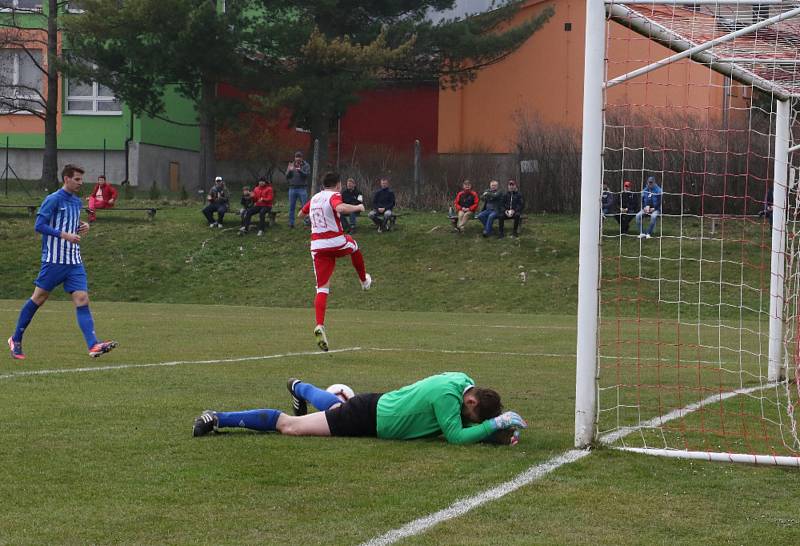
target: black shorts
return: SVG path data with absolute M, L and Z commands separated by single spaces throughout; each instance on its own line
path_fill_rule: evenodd
M 383 393 L 365 393 L 355 395 L 346 402 L 334 408 L 325 411 L 327 421 L 332 436 L 377 436 L 376 414 L 378 400 Z

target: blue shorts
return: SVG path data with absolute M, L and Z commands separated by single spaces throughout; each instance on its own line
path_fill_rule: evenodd
M 64 264 L 42 263 L 39 275 L 33 283 L 38 287 L 50 292 L 61 283 L 66 293 L 71 293 L 78 291 L 84 291 L 88 292 L 88 286 L 86 273 L 83 264 L 69 265 Z

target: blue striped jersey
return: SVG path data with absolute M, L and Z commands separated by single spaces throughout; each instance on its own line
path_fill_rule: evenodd
M 59 189 L 45 198 L 38 212 L 38 216 L 42 218 L 48 226 L 56 230 L 77 234 L 80 221 L 80 216 L 82 205 L 82 201 L 78 196 L 71 194 L 63 189 Z M 74 244 L 55 236 L 47 234 L 42 234 L 42 263 L 48 263 L 73 265 L 82 263 L 79 244 Z

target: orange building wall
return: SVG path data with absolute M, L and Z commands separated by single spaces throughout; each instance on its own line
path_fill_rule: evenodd
M 44 120 L 35 115 L 26 113 L 0 115 L 0 133 L 19 134 L 42 134 L 44 130 Z M 23 33 L 31 41 L 27 46 L 30 50 L 41 49 L 43 69 L 47 70 L 48 62 L 47 50 L 44 44 L 47 42 L 47 36 L 45 31 L 27 29 L 23 31 L 15 30 L 9 32 Z M 57 117 L 57 131 L 61 133 L 61 104 L 59 101 Z M 46 76 L 43 74 L 42 91 L 46 101 L 47 93 L 47 87 Z M 59 32 L 57 44 L 57 49 L 60 55 L 62 43 L 62 36 Z M 62 78 L 59 78 L 58 89 L 59 97 L 62 97 Z
M 530 1 L 517 16 L 516 22 L 525 20 L 549 5 L 555 8 L 555 15 L 518 50 L 498 64 L 483 69 L 474 81 L 456 91 L 442 90 L 440 94 L 438 153 L 479 152 L 509 153 L 514 147 L 518 115 L 538 115 L 543 122 L 580 128 L 582 120 L 582 101 L 585 13 L 585 0 Z M 608 103 L 688 108 L 693 112 L 720 118 L 724 99 L 724 77 L 687 59 L 610 89 L 607 98 Z M 608 49 L 608 71 L 611 78 L 668 56 L 673 52 L 613 22 L 609 26 Z M 733 100 L 735 106 L 745 104 L 740 92 Z M 565 23 L 571 23 L 571 31 L 565 31 Z

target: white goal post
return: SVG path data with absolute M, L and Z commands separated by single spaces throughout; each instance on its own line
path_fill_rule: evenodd
M 740 396 L 762 391 L 786 393 L 790 400 L 766 398 L 752 401 L 753 406 L 771 404 L 791 413 L 797 398 L 786 385 L 786 369 L 791 370 L 796 355 L 784 352 L 785 344 L 795 344 L 795 332 L 784 332 L 787 276 L 787 239 L 794 236 L 787 228 L 792 201 L 789 195 L 790 154 L 800 146 L 792 146 L 792 129 L 796 114 L 794 108 L 800 86 L 800 57 L 786 58 L 771 53 L 768 47 L 747 51 L 738 40 L 755 35 L 778 41 L 789 37 L 780 35 L 775 25 L 800 17 L 800 4 L 770 0 L 710 0 L 680 1 L 586 0 L 585 55 L 584 79 L 577 335 L 575 423 L 574 444 L 583 449 L 599 442 L 634 452 L 709 460 L 800 466 L 796 429 L 785 433 L 786 427 L 794 427 L 793 416 L 763 416 L 749 421 L 750 407 L 734 409 L 723 405 Z M 738 85 L 750 93 L 750 109 L 756 109 L 756 92 L 767 108 L 769 177 L 757 178 L 762 187 L 770 188 L 769 227 L 744 206 L 745 212 L 729 213 L 744 200 L 732 191 L 715 195 L 723 212 L 711 214 L 702 208 L 685 213 L 684 198 L 710 199 L 705 190 L 689 196 L 682 191 L 664 189 L 664 198 L 680 202 L 679 212 L 662 216 L 659 229 L 674 231 L 652 243 L 644 239 L 644 233 L 632 234 L 622 231 L 609 234 L 609 224 L 618 230 L 621 182 L 632 170 L 623 154 L 639 154 L 642 158 L 636 169 L 643 181 L 653 169 L 643 158 L 655 149 L 664 155 L 664 145 L 649 150 L 626 141 L 613 151 L 623 155 L 622 167 L 614 171 L 613 182 L 604 161 L 613 144 L 607 144 L 607 95 L 611 88 L 624 84 L 655 86 L 650 96 L 669 93 L 664 83 L 657 88 L 649 76 L 682 60 L 689 60 L 724 77 L 723 84 L 709 78 L 708 88 Z M 652 279 L 661 300 L 661 286 L 676 286 L 679 296 L 665 304 L 654 323 L 660 328 L 665 323 L 675 330 L 674 339 L 664 336 L 654 341 L 646 340 L 639 349 L 619 350 L 619 346 L 631 346 L 639 341 L 618 333 L 618 338 L 604 345 L 601 318 L 603 314 L 603 263 L 615 251 L 617 263 L 637 264 L 640 272 L 645 261 L 659 271 L 659 277 Z M 673 52 L 663 57 L 642 54 L 628 43 L 628 50 L 637 52 L 618 64 L 629 70 L 613 77 L 609 77 L 609 25 L 617 25 L 625 32 L 631 32 Z M 691 411 L 715 405 L 719 408 L 718 413 L 732 416 L 729 426 L 746 431 L 731 433 L 722 426 L 682 426 L 670 430 L 663 428 L 667 421 L 686 418 Z M 600 346 L 617 346 L 617 384 L 606 388 L 609 397 L 616 396 L 616 406 L 603 404 L 599 385 L 602 372 Z M 724 33 L 720 13 L 726 8 L 738 18 L 737 10 L 752 6 L 769 11 L 754 13 L 751 20 L 744 23 L 737 18 Z M 650 356 L 639 356 L 654 347 L 660 361 L 667 359 L 661 352 L 663 346 L 669 346 L 667 352 L 679 355 L 667 374 L 650 364 Z M 640 395 L 622 392 L 623 386 L 659 399 L 655 406 L 665 409 L 663 415 L 649 415 L 634 399 Z M 730 222 L 741 230 L 728 238 L 705 231 L 705 222 L 712 218 Z M 612 445 L 627 436 L 641 434 L 645 427 L 664 444 L 655 446 L 645 441 L 643 446 Z M 679 10 L 683 20 L 673 26 L 648 15 L 648 6 L 663 10 Z M 786 435 L 782 445 L 765 453 L 751 453 L 747 438 L 742 442 L 739 433 L 759 438 L 755 445 L 778 443 L 773 439 Z M 708 429 L 716 438 L 707 442 L 700 440 L 701 450 L 690 449 L 693 443 L 682 438 L 683 428 L 694 433 Z M 616 224 L 609 222 L 600 202 L 606 192 L 617 195 Z M 725 170 L 723 176 L 752 185 L 746 198 L 755 201 L 755 175 Z M 689 115 L 666 99 L 652 109 L 665 119 L 671 114 L 676 118 Z M 714 371 L 715 362 L 707 362 L 706 353 L 715 353 L 720 363 L 732 354 L 739 363 L 739 369 L 728 369 L 723 363 Z M 645 131 L 640 124 L 615 122 L 615 130 L 625 138 L 638 131 Z M 747 245 L 763 247 L 763 271 L 753 264 Z M 704 131 L 724 139 L 728 120 L 712 127 L 707 116 Z M 726 377 L 738 375 L 730 385 L 723 381 L 703 383 L 701 377 L 710 371 Z M 602 410 L 618 416 L 616 426 L 599 428 L 599 414 Z M 741 310 L 739 316 L 722 294 L 739 289 Z M 684 306 L 690 289 L 694 291 L 696 300 L 687 302 L 697 308 L 696 315 L 689 321 Z M 741 278 L 734 287 L 722 271 L 739 268 Z M 718 309 L 717 321 L 704 320 L 700 307 Z M 731 448 L 711 445 L 727 434 L 736 437 Z M 706 342 L 708 328 L 718 329 L 718 345 L 711 347 Z M 703 299 L 709 287 L 719 292 L 719 301 L 711 305 Z M 750 274 L 748 267 L 764 279 L 761 289 L 745 278 Z M 750 126 L 741 131 L 757 132 L 751 121 L 755 115 L 740 106 L 737 116 L 750 116 Z M 636 266 L 618 274 L 625 282 L 634 283 Z M 651 373 L 646 368 L 659 377 L 652 380 L 626 377 L 625 373 Z M 753 422 L 764 428 L 776 425 L 782 432 L 753 432 Z M 686 156 L 708 151 L 685 147 L 674 152 Z M 726 336 L 738 336 L 737 354 L 731 350 Z M 715 284 L 711 284 L 704 276 L 709 269 L 719 274 Z M 686 167 L 686 172 L 677 174 L 682 180 L 700 176 Z M 631 99 L 629 110 L 642 106 L 642 101 Z M 685 341 L 687 331 L 696 332 L 697 340 Z M 761 319 L 751 316 L 763 317 L 769 331 L 761 334 Z M 719 264 L 714 264 L 710 249 L 718 251 Z M 763 308 L 753 309 L 750 300 L 763 302 Z M 685 402 L 684 407 L 676 407 L 672 398 L 677 393 L 676 399 Z M 699 257 L 686 257 L 695 248 L 700 248 Z M 711 29 L 698 26 L 710 21 L 717 25 Z M 696 354 L 685 362 L 681 358 L 690 351 Z M 733 248 L 741 262 L 732 263 Z M 662 166 L 661 176 L 668 177 L 668 170 Z M 800 35 L 791 37 L 800 46 Z M 687 97 L 697 89 L 693 88 L 684 92 Z M 628 322 L 644 322 L 637 316 Z M 672 384 L 666 377 L 679 377 Z M 763 337 L 765 346 L 763 352 L 759 343 Z M 622 414 L 634 416 L 630 419 L 620 418 Z M 701 271 L 697 280 L 693 268 Z M 761 373 L 762 352 L 765 370 Z M 611 181 L 613 189 L 603 189 Z M 747 332 L 737 334 L 736 327 Z

